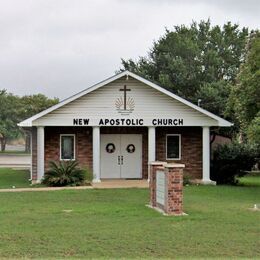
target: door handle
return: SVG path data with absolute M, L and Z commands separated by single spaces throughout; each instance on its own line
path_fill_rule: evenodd
M 123 156 L 121 156 L 121 165 L 123 165 Z
M 118 165 L 120 165 L 120 156 L 118 156 Z

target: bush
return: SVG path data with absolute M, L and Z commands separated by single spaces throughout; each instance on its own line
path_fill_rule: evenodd
M 183 184 L 184 186 L 189 185 L 193 182 L 191 182 L 191 177 L 189 175 L 185 174 L 183 176 Z
M 58 163 L 51 161 L 50 164 L 50 170 L 46 171 L 44 176 L 43 183 L 49 186 L 61 186 L 74 185 L 78 185 L 83 184 L 86 178 L 85 171 L 79 168 L 78 166 L 78 162 L 74 161 L 62 161 Z
M 250 171 L 256 162 L 256 158 L 259 157 L 259 149 L 257 149 L 257 146 L 235 143 L 231 143 L 220 146 L 214 151 L 211 166 L 211 179 L 217 182 L 217 184 L 237 184 L 236 177 L 240 177 L 245 175 L 246 171 Z
M 92 171 L 88 168 L 84 168 L 85 174 L 85 181 L 88 185 L 89 184 L 91 183 L 93 179 L 93 175 Z

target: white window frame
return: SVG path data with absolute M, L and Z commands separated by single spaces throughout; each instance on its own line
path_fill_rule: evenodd
M 74 161 L 77 159 L 75 159 L 76 157 L 76 144 L 75 139 L 76 141 L 75 134 L 60 134 L 60 161 L 72 161 L 70 160 Z M 75 156 L 71 159 L 63 159 L 61 158 L 62 154 L 62 142 L 61 144 L 62 140 L 62 136 L 63 137 L 65 136 L 73 136 L 74 145 L 73 147 L 74 151 L 73 155 Z
M 181 134 L 166 134 L 166 160 L 181 160 Z M 167 149 L 168 143 L 168 136 L 178 136 L 179 138 L 179 157 L 177 158 L 169 158 L 167 157 L 168 153 Z

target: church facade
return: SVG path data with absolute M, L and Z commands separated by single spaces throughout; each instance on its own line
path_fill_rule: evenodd
M 77 160 L 80 166 L 89 168 L 93 173 L 93 182 L 99 182 L 103 179 L 148 179 L 148 162 L 160 161 L 185 164 L 184 173 L 195 179 L 198 179 L 205 183 L 210 183 L 210 127 L 216 126 L 223 127 L 230 127 L 231 123 L 201 108 L 147 80 L 128 71 L 124 71 L 95 85 L 20 123 L 19 126 L 31 131 L 32 153 L 31 177 L 33 182 L 40 182 L 44 176 L 50 161 Z

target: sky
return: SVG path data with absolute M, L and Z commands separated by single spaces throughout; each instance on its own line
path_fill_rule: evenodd
M 189 25 L 193 20 L 197 21 L 211 19 L 212 24 L 222 25 L 228 21 L 254 29 L 259 28 L 260 18 L 260 0 L 192 0 L 85 0 L 0 0 L 0 88 L 17 95 L 26 95 L 42 93 L 50 97 L 57 97 L 61 100 L 113 75 L 121 66 L 121 58 L 137 60 L 141 56 L 145 56 L 152 46 L 153 42 L 159 39 L 165 32 L 165 28 L 172 29 L 174 25 L 184 24 Z

